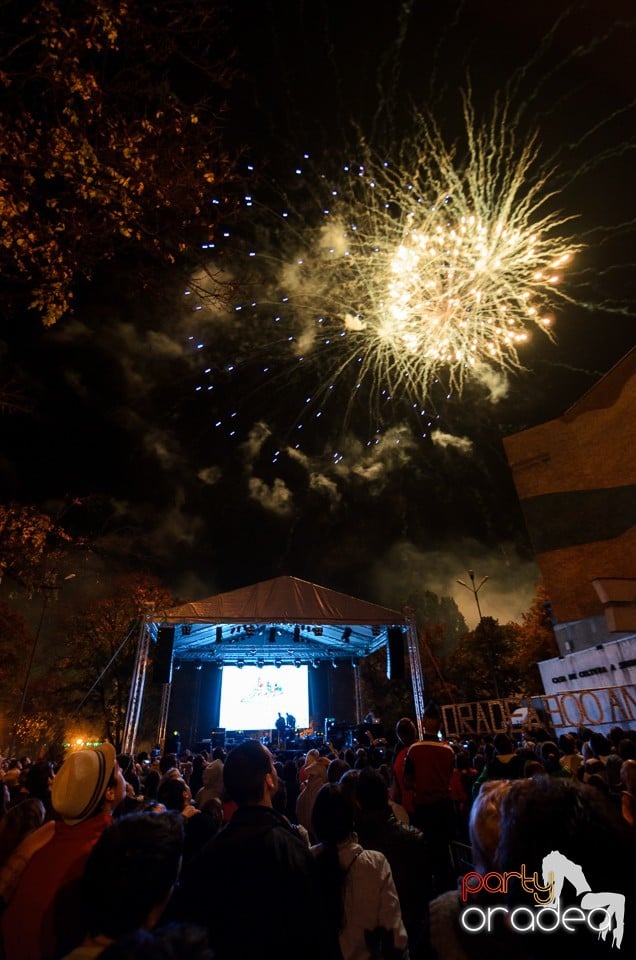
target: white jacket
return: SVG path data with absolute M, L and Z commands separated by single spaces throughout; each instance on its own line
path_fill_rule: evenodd
M 339 861 L 342 867 L 348 871 L 345 883 L 344 906 L 344 926 L 338 939 L 344 960 L 369 960 L 371 955 L 366 943 L 365 932 L 375 930 L 380 927 L 392 932 L 394 948 L 404 951 L 407 958 L 407 936 L 402 920 L 399 902 L 390 866 L 384 854 L 371 850 L 364 850 L 354 839 L 350 839 L 338 846 Z M 317 852 L 322 848 L 320 844 L 311 849 Z

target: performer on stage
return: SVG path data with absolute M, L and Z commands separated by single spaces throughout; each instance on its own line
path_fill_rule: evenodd
M 285 719 L 279 711 L 275 724 L 277 732 L 278 748 L 280 749 L 284 748 L 286 737 L 286 724 Z

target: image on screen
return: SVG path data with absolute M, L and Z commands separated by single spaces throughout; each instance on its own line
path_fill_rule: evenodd
M 273 728 L 279 712 L 284 716 L 288 713 L 296 717 L 296 726 L 300 729 L 309 727 L 308 690 L 308 666 L 257 667 L 248 665 L 240 669 L 227 665 L 223 671 L 220 706 L 220 727 L 230 730 L 265 730 Z

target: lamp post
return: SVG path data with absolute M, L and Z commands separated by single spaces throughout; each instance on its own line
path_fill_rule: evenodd
M 481 588 L 489 578 L 487 576 L 483 577 L 477 586 L 475 586 L 475 576 L 474 571 L 469 570 L 468 573 L 471 583 L 470 587 L 465 581 L 458 579 L 455 581 L 473 593 L 478 612 L 479 620 L 480 624 L 483 618 L 478 595 Z
M 479 617 L 479 622 L 484 632 L 483 616 L 479 600 L 479 591 L 488 580 L 489 576 L 484 576 L 476 586 L 474 570 L 469 570 L 468 575 L 470 579 L 470 585 L 460 579 L 455 580 L 457 583 L 473 593 Z M 500 699 L 499 687 L 497 673 L 495 666 L 491 636 L 486 634 L 490 655 L 490 670 L 496 699 Z

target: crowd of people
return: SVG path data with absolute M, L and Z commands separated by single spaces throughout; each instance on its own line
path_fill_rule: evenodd
M 624 956 L 636 956 L 634 875 L 636 828 L 636 732 L 615 728 L 606 736 L 581 729 L 541 743 L 500 734 L 454 743 L 442 739 L 438 711 L 428 709 L 419 734 L 413 719 L 400 719 L 393 741 L 336 750 L 331 743 L 303 752 L 271 752 L 257 740 L 246 740 L 226 752 L 117 756 L 112 744 L 71 752 L 58 769 L 48 760 L 8 759 L 1 763 L 0 852 L 0 928 L 3 960 L 124 960 L 180 957 L 192 960 L 307 957 L 311 960 L 471 960 L 480 956 L 546 960 L 574 948 L 578 958 L 605 956 L 621 947 Z M 541 876 L 547 862 L 566 865 L 557 900 L 605 910 L 606 929 L 517 930 L 505 921 L 507 908 L 527 902 L 528 889 L 515 878 Z M 473 909 L 500 907 L 500 921 L 479 929 L 464 925 L 467 891 Z M 513 877 L 497 887 L 483 877 Z

